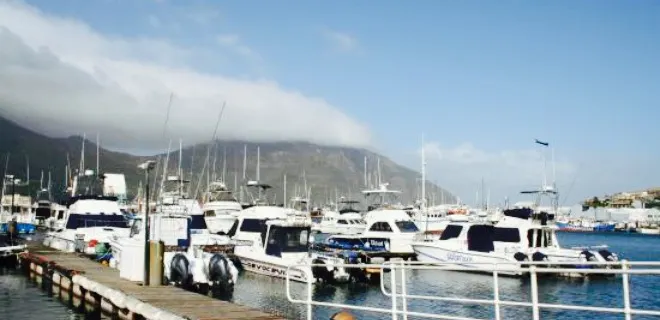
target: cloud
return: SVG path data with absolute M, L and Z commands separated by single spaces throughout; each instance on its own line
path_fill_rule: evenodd
M 258 54 L 249 47 L 241 43 L 240 36 L 233 34 L 225 34 L 217 36 L 217 42 L 221 45 L 230 49 L 241 56 L 245 58 L 261 61 L 260 55 Z
M 357 39 L 349 34 L 331 30 L 324 27 L 321 31 L 323 36 L 331 43 L 335 50 L 341 52 L 345 53 L 354 52 L 359 49 L 359 44 Z
M 299 92 L 283 88 L 271 79 L 246 80 L 194 71 L 189 65 L 209 57 L 217 59 L 217 54 L 188 47 L 181 47 L 164 40 L 120 38 L 103 35 L 82 22 L 49 15 L 27 5 L 15 2 L 0 2 L 0 114 L 36 131 L 55 136 L 100 132 L 104 146 L 115 149 L 127 150 L 163 148 L 163 132 L 169 96 L 173 91 L 174 97 L 167 129 L 167 139 L 183 138 L 186 144 L 210 140 L 222 103 L 228 102 L 218 132 L 219 138 L 261 141 L 302 140 L 323 144 L 355 146 L 367 146 L 371 142 L 368 129 L 320 98 L 309 97 Z
M 481 193 L 480 198 L 490 190 L 490 199 L 492 204 L 503 203 L 504 197 L 509 197 L 513 200 L 531 200 L 519 195 L 519 191 L 539 189 L 543 183 L 545 166 L 545 177 L 548 184 L 553 183 L 552 154 L 547 148 L 543 150 L 539 149 L 489 151 L 478 148 L 470 143 L 465 143 L 454 146 L 444 146 L 436 142 L 430 142 L 423 146 L 427 163 L 429 181 L 437 180 L 438 184 L 442 185 L 461 197 L 463 202 L 474 204 L 477 192 Z M 557 156 L 555 160 L 555 172 L 557 184 L 557 188 L 565 193 L 570 192 L 571 187 L 579 168 L 578 164 L 573 160 Z M 480 191 L 483 178 L 486 191 Z M 560 201 L 564 201 L 565 197 L 561 196 Z M 546 161 L 544 165 L 543 151 Z M 573 197 L 572 201 L 577 199 Z

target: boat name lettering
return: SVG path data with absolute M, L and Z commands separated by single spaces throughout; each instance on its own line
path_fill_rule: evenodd
M 472 261 L 472 257 L 451 252 L 447 254 L 447 260 L 449 261 L 466 262 L 470 262 Z
M 375 240 L 371 239 L 370 241 L 370 245 L 372 246 L 376 246 L 383 247 L 385 246 L 385 241 L 383 240 Z

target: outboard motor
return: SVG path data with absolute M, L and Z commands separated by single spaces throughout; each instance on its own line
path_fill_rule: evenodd
M 548 255 L 546 255 L 542 253 L 537 251 L 538 252 L 533 253 L 532 258 L 533 261 L 547 261 L 549 260 L 547 256 Z
M 529 259 L 527 255 L 521 252 L 518 252 L 514 254 L 514 258 L 516 261 L 523 262 L 529 261 Z M 528 267 L 528 265 L 524 264 L 520 266 L 523 267 Z
M 617 255 L 605 249 L 601 250 L 598 251 L 598 252 L 606 261 L 611 262 L 617 261 L 619 260 Z
M 179 253 L 175 255 L 172 259 L 170 267 L 170 275 L 169 280 L 177 284 L 181 284 L 183 286 L 188 286 L 192 278 L 192 275 L 189 268 L 190 264 L 188 260 L 185 255 Z
M 581 257 L 582 255 L 586 260 L 587 261 L 598 261 L 597 257 L 594 254 L 587 250 L 585 250 L 580 253 Z
M 209 279 L 213 284 L 214 291 L 221 294 L 229 294 L 233 293 L 235 283 L 238 272 L 229 258 L 216 252 L 209 261 L 208 270 L 208 275 Z
M 329 270 L 328 271 L 329 267 L 321 266 L 313 266 L 312 269 L 312 273 L 314 278 L 318 280 L 322 280 L 325 283 L 330 283 L 330 282 L 334 281 L 334 272 Z M 322 260 L 317 258 L 312 261 L 312 264 L 319 264 L 326 265 L 325 261 Z

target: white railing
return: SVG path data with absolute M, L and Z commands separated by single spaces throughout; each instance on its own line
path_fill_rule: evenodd
M 352 264 L 334 265 L 334 267 L 355 268 L 380 268 L 380 285 L 382 293 L 391 299 L 391 308 L 361 306 L 317 301 L 313 300 L 313 288 L 314 280 L 310 270 L 313 266 L 328 267 L 323 264 L 303 264 L 288 266 L 286 274 L 286 292 L 288 300 L 293 303 L 306 305 L 307 320 L 313 319 L 313 306 L 319 306 L 371 312 L 391 315 L 393 320 L 403 319 L 407 320 L 408 316 L 437 319 L 468 320 L 481 320 L 476 318 L 434 313 L 409 311 L 409 300 L 423 300 L 472 305 L 491 305 L 494 309 L 494 319 L 501 320 L 501 306 L 528 307 L 532 309 L 532 316 L 534 320 L 540 319 L 540 309 L 585 311 L 621 314 L 628 320 L 634 315 L 660 316 L 660 310 L 652 310 L 636 309 L 632 307 L 630 297 L 630 275 L 660 275 L 660 262 L 631 262 L 624 260 L 617 262 L 583 262 L 582 265 L 598 266 L 603 268 L 586 269 L 551 267 L 552 262 L 470 263 L 476 265 L 484 265 L 480 269 L 444 263 L 429 263 L 404 261 L 388 262 L 381 264 L 366 264 L 360 265 Z M 591 274 L 621 276 L 621 280 L 622 288 L 623 308 L 544 303 L 539 301 L 538 282 L 538 274 Z M 407 294 L 406 270 L 467 271 L 478 271 L 492 274 L 493 282 L 493 299 L 477 299 L 440 296 L 443 292 L 434 292 L 433 296 Z M 500 299 L 499 280 L 502 274 L 512 274 L 521 273 L 529 277 L 531 289 L 531 302 Z M 307 271 L 306 299 L 296 299 L 292 297 L 289 272 L 292 268 Z M 391 292 L 387 291 L 385 284 L 386 274 L 385 270 L 389 270 Z

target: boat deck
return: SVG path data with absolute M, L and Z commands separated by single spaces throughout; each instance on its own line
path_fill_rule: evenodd
M 78 254 L 58 252 L 38 244 L 33 243 L 29 246 L 28 252 L 21 254 L 21 259 L 38 266 L 47 266 L 47 269 L 56 271 L 61 275 L 73 278 L 74 275 L 79 275 L 104 286 L 121 292 L 127 296 L 131 297 L 158 309 L 166 311 L 183 319 L 226 320 L 232 319 L 239 320 L 247 319 L 264 320 L 278 320 L 283 318 L 272 315 L 244 306 L 220 300 L 172 286 L 151 286 L 145 287 L 137 283 L 126 280 L 120 278 L 118 270 L 103 265 Z M 48 271 L 44 270 L 42 275 L 47 276 Z M 143 314 L 142 318 L 149 318 Z

